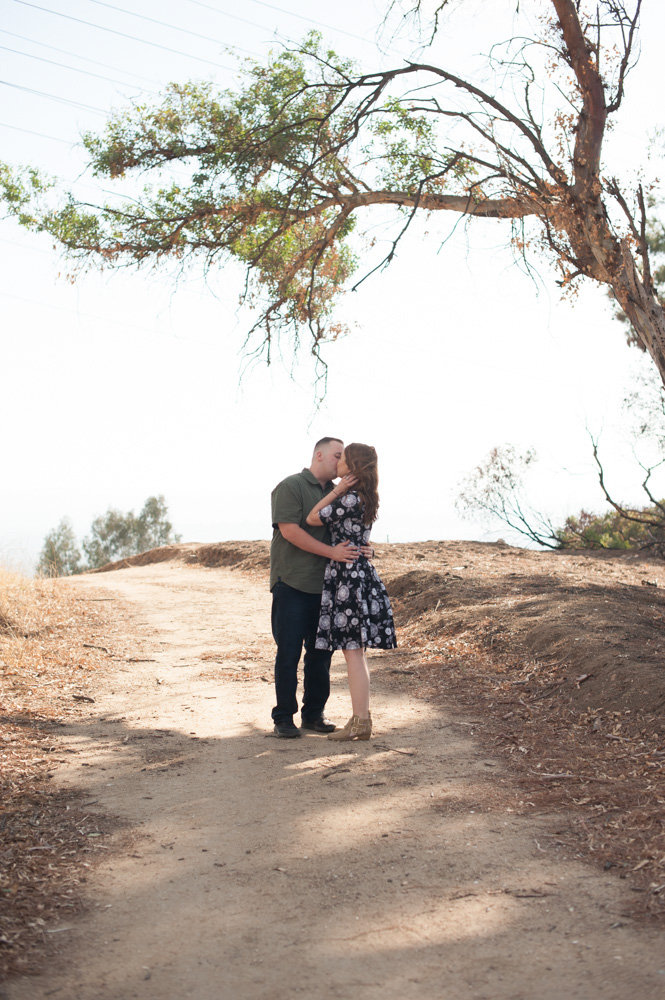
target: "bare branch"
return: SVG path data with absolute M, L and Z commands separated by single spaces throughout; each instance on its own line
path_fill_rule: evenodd
M 629 64 L 632 52 L 638 23 L 641 11 L 642 0 L 637 0 L 633 16 L 629 18 L 622 3 L 609 2 L 610 9 L 619 18 L 624 44 L 624 50 L 619 71 L 619 78 L 615 96 L 607 108 L 608 113 L 612 113 L 619 109 L 623 98 L 625 78 L 629 69 Z M 627 38 L 625 31 L 625 21 L 628 17 L 629 28 Z
M 503 118 L 515 126 L 531 145 L 538 157 L 544 164 L 548 172 L 557 183 L 566 184 L 566 178 L 564 173 L 551 158 L 537 134 L 517 115 L 512 112 L 504 105 L 487 92 L 473 84 L 434 65 L 409 63 L 409 70 L 428 72 L 440 77 L 479 99 L 482 104 L 492 108 Z
M 662 529 L 663 525 L 661 521 L 638 514 L 636 511 L 628 509 L 617 503 L 609 493 L 605 484 L 604 475 L 604 470 L 599 458 L 598 451 L 598 441 L 590 434 L 592 445 L 594 459 L 598 468 L 599 481 L 603 494 L 610 505 L 626 520 L 656 528 Z M 647 493 L 646 487 L 650 474 L 650 470 L 643 484 Z
M 658 524 L 661 528 L 665 528 L 665 503 L 656 499 L 653 495 L 648 484 L 652 474 L 655 470 L 665 464 L 665 459 L 652 466 L 647 467 L 640 463 L 646 474 L 642 487 L 653 506 L 657 508 L 664 516 L 664 520 Z

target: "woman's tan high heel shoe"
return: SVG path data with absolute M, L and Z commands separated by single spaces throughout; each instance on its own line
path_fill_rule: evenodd
M 358 716 L 352 716 L 345 726 L 341 729 L 328 734 L 328 739 L 340 741 L 361 740 L 369 740 L 372 732 L 372 726 L 371 713 L 368 713 L 368 719 L 362 719 Z

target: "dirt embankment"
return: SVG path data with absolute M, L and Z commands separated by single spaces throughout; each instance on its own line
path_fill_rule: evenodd
M 561 689 L 557 693 L 579 709 L 665 716 L 665 563 L 634 553 L 567 553 L 537 552 L 503 545 L 466 542 L 428 542 L 381 547 L 379 562 L 400 610 L 400 623 L 424 640 L 445 636 L 471 640 L 497 656 L 511 656 L 536 663 L 541 678 L 555 672 Z
M 208 567 L 226 567 L 249 572 L 258 572 L 269 569 L 269 543 L 264 541 L 233 541 L 209 544 L 183 543 L 159 547 L 137 555 L 109 563 L 97 569 L 88 572 L 93 573 L 104 573 L 132 567 L 175 560 L 181 561 L 188 565 L 200 565 Z

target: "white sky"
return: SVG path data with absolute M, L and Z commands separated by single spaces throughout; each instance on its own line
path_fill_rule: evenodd
M 270 537 L 269 493 L 277 480 L 309 463 L 313 441 L 327 433 L 376 445 L 380 458 L 382 505 L 376 540 L 508 536 L 506 530 L 460 520 L 453 506 L 459 480 L 497 444 L 535 447 L 541 459 L 532 483 L 533 501 L 557 520 L 583 507 L 603 508 L 585 429 L 600 433 L 610 483 L 624 501 L 641 502 L 639 469 L 632 463 L 621 403 L 640 358 L 627 347 L 602 290 L 589 286 L 574 303 L 562 302 L 545 266 L 539 288 L 515 267 L 503 246 L 509 223 L 483 221 L 439 246 L 457 219 L 446 216 L 415 225 L 388 271 L 376 275 L 343 302 L 338 313 L 352 325 L 352 335 L 327 348 L 329 394 L 315 413 L 312 366 L 302 360 L 291 375 L 291 361 L 250 368 L 239 385 L 248 317 L 236 309 L 242 280 L 234 267 L 205 283 L 197 272 L 179 278 L 154 272 L 89 274 L 72 285 L 64 279 L 67 269 L 47 238 L 32 236 L 6 220 L 0 227 L 2 330 L 0 389 L 3 453 L 0 498 L 0 558 L 27 566 L 34 562 L 46 532 L 67 514 L 80 536 L 108 506 L 139 509 L 148 495 L 164 493 L 175 527 L 187 541 Z M 231 87 L 234 63 L 221 44 L 241 46 L 260 57 L 279 37 L 300 38 L 311 25 L 286 11 L 326 23 L 324 38 L 368 67 L 387 63 L 374 44 L 382 5 L 371 0 L 339 0 L 335 5 L 284 0 L 280 10 L 256 1 L 209 0 L 208 7 L 186 0 L 117 0 L 116 6 L 142 15 L 139 19 L 90 0 L 39 0 L 39 6 L 1 0 L 0 160 L 33 164 L 76 185 L 78 194 L 93 199 L 96 187 L 75 144 L 82 129 L 102 128 L 105 112 L 172 79 L 203 78 Z M 646 162 L 654 94 L 660 93 L 665 12 L 661 4 L 645 3 L 642 59 L 628 80 L 629 97 L 611 139 L 613 168 L 636 169 Z M 464 71 L 493 41 L 511 35 L 515 3 L 463 0 L 453 26 L 441 33 L 436 57 Z M 85 25 L 83 20 L 192 54 L 199 61 Z M 201 39 L 144 20 L 154 18 L 200 33 Z M 74 107 L 16 87 L 28 88 L 89 106 Z M 83 74 L 31 58 L 30 54 L 83 69 Z M 97 78 L 92 72 L 128 82 L 126 87 Z M 381 239 L 383 217 L 371 217 Z M 396 51 L 409 54 L 406 43 L 393 43 Z

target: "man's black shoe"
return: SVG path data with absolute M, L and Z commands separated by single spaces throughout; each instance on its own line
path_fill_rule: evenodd
M 274 728 L 274 736 L 282 738 L 297 738 L 301 737 L 301 732 L 295 725 L 292 720 L 288 720 L 275 723 Z
M 325 717 L 322 716 L 317 719 L 311 720 L 302 719 L 301 726 L 302 729 L 308 730 L 320 733 L 329 733 L 335 731 L 336 726 Z

